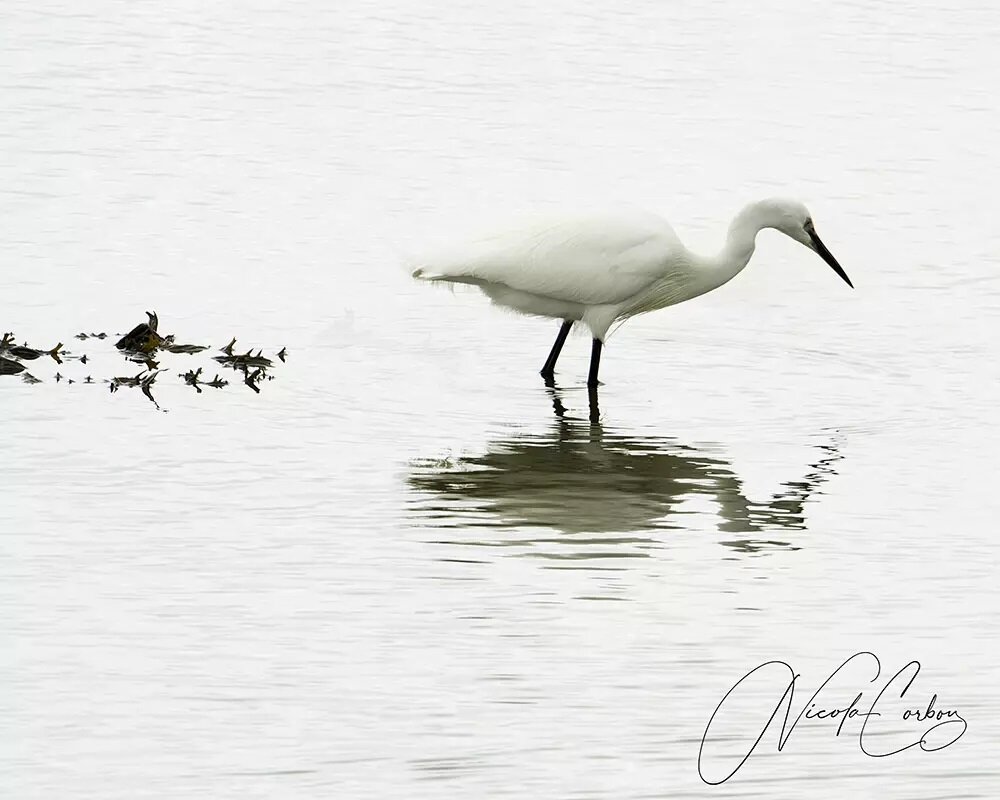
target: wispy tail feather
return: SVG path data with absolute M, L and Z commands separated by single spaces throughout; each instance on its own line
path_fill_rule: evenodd
M 476 277 L 464 275 L 450 275 L 432 271 L 423 267 L 415 269 L 411 274 L 413 278 L 425 281 L 438 282 L 459 283 L 473 285 L 482 285 L 485 281 Z

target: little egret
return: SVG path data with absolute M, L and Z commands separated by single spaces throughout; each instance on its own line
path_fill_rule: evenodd
M 733 219 L 724 248 L 716 256 L 699 256 L 686 249 L 664 218 L 643 212 L 587 216 L 546 221 L 518 231 L 494 235 L 419 262 L 412 275 L 420 280 L 469 284 L 479 287 L 495 304 L 524 314 L 562 319 L 562 325 L 540 373 L 550 381 L 566 337 L 576 321 L 585 324 L 593 337 L 588 386 L 596 387 L 602 346 L 612 323 L 698 297 L 725 284 L 743 270 L 753 254 L 758 231 L 772 227 L 816 252 L 853 289 L 850 279 L 816 233 L 811 216 L 802 202 L 772 198 L 749 204 Z

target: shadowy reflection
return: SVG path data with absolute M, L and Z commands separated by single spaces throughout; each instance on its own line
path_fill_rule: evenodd
M 613 537 L 587 538 L 588 543 L 662 546 L 662 541 L 623 535 L 653 529 L 679 529 L 697 526 L 696 518 L 710 516 L 712 527 L 735 536 L 721 543 L 748 552 L 770 547 L 793 547 L 780 533 L 805 528 L 805 503 L 834 472 L 834 464 L 842 458 L 834 440 L 816 447 L 816 457 L 801 477 L 784 482 L 777 494 L 765 502 L 753 502 L 744 494 L 742 482 L 727 460 L 668 437 L 630 435 L 607 429 L 600 423 L 597 390 L 590 390 L 589 420 L 574 418 L 567 411 L 559 388 L 548 386 L 556 418 L 552 427 L 544 432 L 515 435 L 494 441 L 483 454 L 436 461 L 422 460 L 413 463 L 407 484 L 417 492 L 411 503 L 411 513 L 425 524 L 447 528 L 510 528 L 541 527 L 567 534 L 617 534 Z M 521 543 L 562 540 L 532 538 Z

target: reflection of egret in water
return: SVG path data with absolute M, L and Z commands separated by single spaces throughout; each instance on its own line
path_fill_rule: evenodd
M 743 493 L 742 482 L 726 460 L 668 437 L 627 435 L 606 429 L 597 420 L 596 392 L 591 393 L 591 422 L 569 418 L 558 391 L 550 387 L 557 419 L 552 429 L 539 433 L 525 433 L 492 442 L 484 454 L 443 460 L 422 460 L 413 464 L 408 483 L 416 492 L 411 503 L 411 514 L 427 526 L 445 528 L 545 528 L 565 534 L 602 534 L 597 538 L 521 538 L 522 545 L 542 542 L 603 545 L 602 551 L 573 556 L 642 555 L 638 553 L 607 552 L 607 545 L 634 545 L 641 550 L 662 546 L 661 540 L 635 537 L 637 531 L 690 528 L 691 512 L 681 508 L 682 503 L 704 497 L 717 507 L 714 525 L 720 532 L 736 535 L 722 543 L 745 551 L 792 546 L 775 536 L 776 532 L 805 528 L 805 504 L 834 471 L 833 465 L 842 457 L 832 441 L 817 447 L 818 456 L 799 479 L 784 482 L 777 493 L 767 502 L 753 502 Z M 478 542 L 509 547 L 514 541 Z

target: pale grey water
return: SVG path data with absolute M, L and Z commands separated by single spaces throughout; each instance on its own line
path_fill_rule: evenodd
M 711 2 L 600 4 L 260 3 L 6 2 L 0 27 L 0 327 L 46 347 L 81 330 L 125 331 L 152 307 L 179 340 L 223 344 L 231 338 L 292 354 L 258 396 L 239 385 L 198 395 L 174 376 L 159 386 L 160 413 L 136 391 L 54 381 L 51 361 L 32 364 L 39 386 L 0 377 L 0 632 L 0 791 L 7 797 L 846 797 L 940 798 L 996 796 L 1000 701 L 997 664 L 997 326 L 999 307 L 995 80 L 1000 13 L 994 4 Z M 776 192 L 801 197 L 858 288 L 852 293 L 813 255 L 776 234 L 762 234 L 754 263 L 732 284 L 695 302 L 629 322 L 606 347 L 598 424 L 588 423 L 585 339 L 570 338 L 553 394 L 536 376 L 557 325 L 498 313 L 477 295 L 412 284 L 400 263 L 416 244 L 530 207 L 624 201 L 665 213 L 691 245 L 710 251 L 743 201 Z M 913 658 L 924 666 L 907 699 L 962 711 L 969 730 L 949 749 L 869 759 L 857 747 L 858 719 L 838 739 L 829 723 L 802 722 L 779 754 L 773 730 L 733 780 L 712 789 L 697 777 L 698 742 L 723 693 L 756 664 L 782 658 L 803 675 L 795 711 L 839 663 L 861 649 L 878 653 L 889 676 Z M 91 357 L 95 379 L 124 373 L 109 344 L 68 342 Z M 825 705 L 874 694 L 857 672 Z M 762 693 L 750 712 L 767 717 L 777 698 Z

